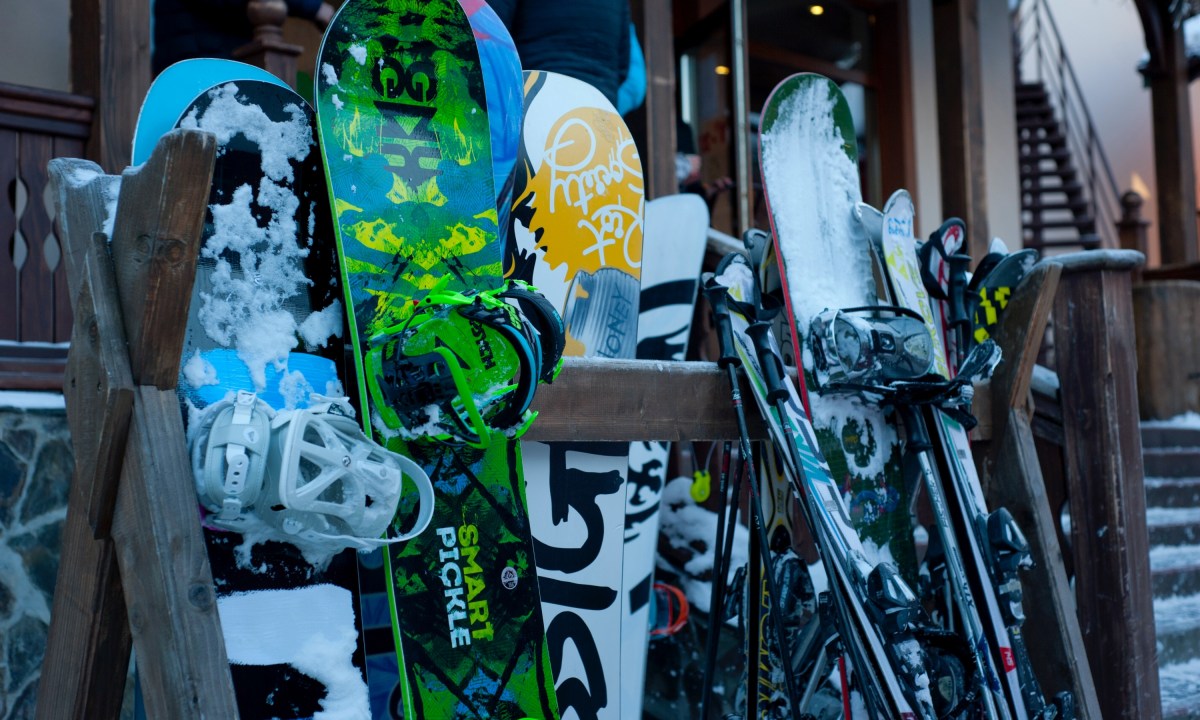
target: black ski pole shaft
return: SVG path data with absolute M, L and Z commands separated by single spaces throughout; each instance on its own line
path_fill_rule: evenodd
M 701 717 L 707 718 L 708 706 L 711 695 L 711 687 L 715 664 L 721 620 L 726 575 L 723 571 L 723 550 L 728 544 L 724 539 L 726 519 L 725 514 L 728 495 L 728 489 L 731 443 L 727 440 L 724 445 L 720 478 L 717 517 L 717 526 L 713 545 L 714 551 L 709 610 L 709 628 L 706 640 L 706 652 L 702 680 Z M 729 536 L 734 534 L 731 526 Z
M 718 364 L 725 368 L 731 392 L 731 403 L 737 420 L 739 435 L 739 451 L 743 459 L 751 458 L 749 434 L 737 372 L 740 359 L 735 350 L 730 313 L 726 288 L 714 282 L 711 275 L 705 285 L 704 292 L 709 301 L 718 335 L 721 354 Z M 757 474 L 753 464 L 748 462 L 746 466 L 750 492 L 750 501 L 754 516 L 754 522 L 769 595 L 776 610 L 769 613 L 780 653 L 789 707 L 793 720 L 799 720 L 798 699 L 790 665 L 791 655 L 778 606 L 781 598 L 773 576 L 764 514 L 759 493 Z M 755 702 L 753 698 L 747 697 L 747 710 Z

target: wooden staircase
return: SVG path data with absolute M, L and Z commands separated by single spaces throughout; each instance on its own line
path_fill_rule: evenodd
M 1016 88 L 1016 106 L 1024 247 L 1042 250 L 1054 248 L 1075 249 L 1091 249 L 1101 246 L 1101 239 L 1096 232 L 1096 221 L 1085 193 L 1085 189 L 1069 149 L 1065 127 L 1056 113 L 1044 84 L 1040 82 L 1019 83 Z
M 1142 431 L 1146 480 L 1147 515 L 1161 693 L 1164 719 L 1200 718 L 1200 428 L 1164 427 L 1146 424 Z

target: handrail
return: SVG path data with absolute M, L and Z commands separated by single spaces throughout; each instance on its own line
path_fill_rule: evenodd
M 1102 144 L 1076 72 L 1066 52 L 1058 24 L 1045 0 L 1020 0 L 1013 12 L 1013 44 L 1018 82 L 1034 81 L 1042 83 L 1059 118 L 1071 157 L 1076 161 L 1085 191 L 1084 196 L 1101 241 L 1101 247 L 1114 248 L 1118 246 L 1116 224 L 1120 217 L 1120 194 L 1110 162 Z

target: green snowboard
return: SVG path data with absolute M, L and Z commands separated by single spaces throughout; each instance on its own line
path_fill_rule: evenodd
M 348 0 L 331 23 L 318 57 L 316 97 L 320 136 L 334 212 L 343 285 L 350 310 L 358 395 L 366 427 L 391 448 L 417 459 L 432 479 L 438 498 L 430 530 L 411 542 L 388 547 L 385 562 L 406 718 L 497 717 L 558 718 L 544 633 L 518 443 L 496 433 L 480 448 L 409 437 L 394 428 L 392 409 L 380 406 L 367 390 L 364 361 L 373 339 L 410 319 L 419 301 L 434 289 L 461 292 L 495 290 L 503 281 L 487 105 L 478 49 L 466 16 L 456 0 Z M 415 516 L 416 496 L 402 499 L 394 525 L 405 528 Z M 447 333 L 484 332 L 462 317 L 447 321 Z M 481 346 L 464 341 L 454 351 L 479 354 Z

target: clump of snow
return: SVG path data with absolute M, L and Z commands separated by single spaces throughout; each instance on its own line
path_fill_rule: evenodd
M 214 227 L 200 254 L 215 261 L 209 290 L 200 293 L 199 319 L 208 337 L 224 346 L 233 346 L 249 369 L 257 390 L 265 388 L 265 367 L 270 363 L 283 370 L 289 353 L 298 343 L 295 317 L 283 308 L 285 301 L 308 288 L 302 262 L 308 251 L 297 243 L 299 198 L 288 185 L 293 179 L 291 162 L 308 156 L 313 138 L 303 110 L 293 104 L 284 108 L 289 118 L 275 123 L 259 107 L 238 101 L 236 84 L 227 84 L 210 91 L 210 104 L 205 110 L 193 109 L 180 125 L 214 133 L 222 147 L 240 133 L 260 148 L 263 177 L 256 189 L 244 184 L 235 190 L 228 204 L 213 204 L 210 208 Z M 262 227 L 257 212 L 270 212 L 269 221 Z
M 330 63 L 322 63 L 321 70 L 322 78 L 327 85 L 334 86 L 338 85 L 339 81 L 335 68 Z
M 342 306 L 340 301 L 335 300 L 325 309 L 311 313 L 300 325 L 298 329 L 307 349 L 312 350 L 326 345 L 332 337 L 342 337 L 343 323 Z
M 191 387 L 199 387 L 219 384 L 218 372 L 213 364 L 204 358 L 197 349 L 184 365 L 182 371 L 185 380 Z
M 365 65 L 367 57 L 367 49 L 365 45 L 357 44 L 355 45 L 351 45 L 348 49 L 349 54 L 361 65 Z
M 869 245 L 855 232 L 854 210 L 861 197 L 857 166 L 842 150 L 843 138 L 833 122 L 833 102 L 824 83 L 808 83 L 793 96 L 793 102 L 781 108 L 771 131 L 762 136 L 762 162 L 764 179 L 772 200 L 771 211 L 782 257 L 786 268 L 790 303 L 799 330 L 806 333 L 811 318 L 826 308 L 843 308 L 875 303 Z
M 326 693 L 321 702 L 321 711 L 314 714 L 314 720 L 369 718 L 370 712 L 367 686 L 351 659 L 357 645 L 353 597 L 348 590 L 328 583 L 289 590 L 267 590 L 233 594 L 218 598 L 218 609 L 230 663 L 245 665 L 268 665 L 287 664 L 324 685 Z
M 691 605 L 701 612 L 709 613 L 717 520 L 716 513 L 697 505 L 691 496 L 692 478 L 678 477 L 668 482 L 661 495 L 661 533 L 672 546 L 694 554 L 682 569 L 681 583 Z M 749 530 L 739 522 L 734 529 L 735 533 L 727 583 L 737 568 L 747 563 Z
M 314 389 L 302 372 L 298 371 L 281 373 L 279 381 L 279 391 L 285 402 L 285 409 L 294 409 L 306 402 L 313 393 Z

